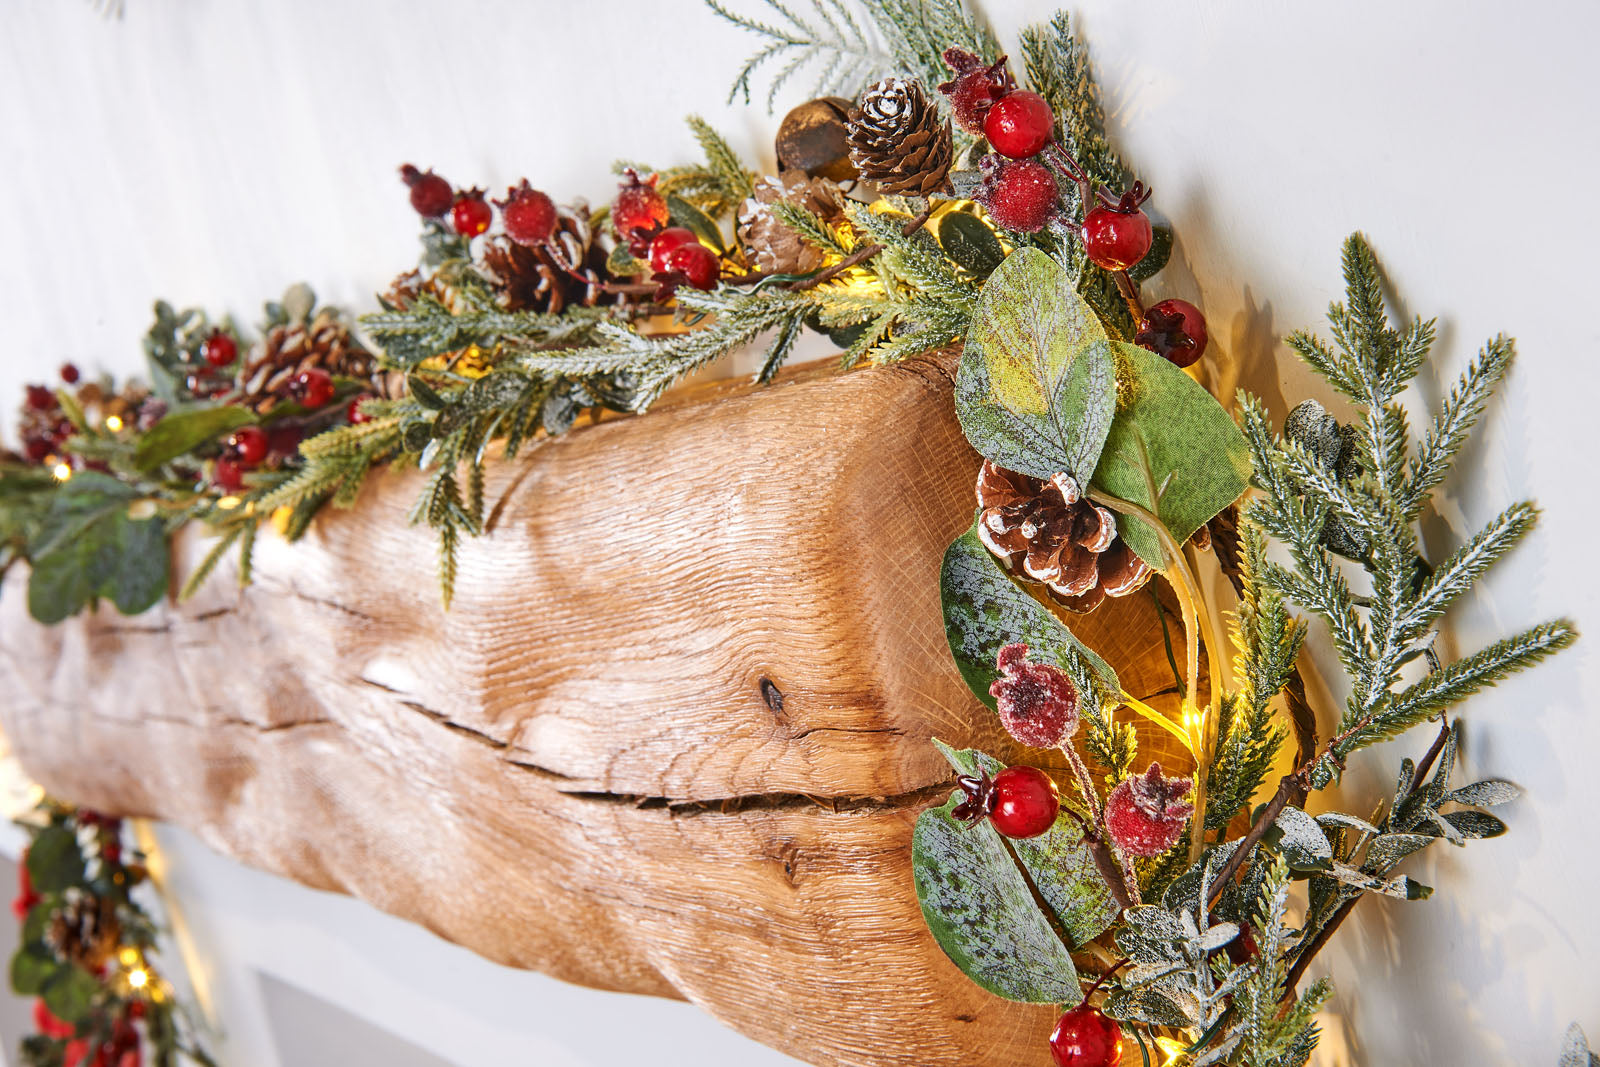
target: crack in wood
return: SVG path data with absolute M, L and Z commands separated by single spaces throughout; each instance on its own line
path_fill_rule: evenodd
M 673 816 L 691 816 L 703 814 L 737 814 L 747 811 L 824 809 L 835 813 L 899 811 L 946 799 L 952 787 L 948 782 L 941 782 L 904 793 L 874 796 L 831 796 L 784 792 L 749 794 L 710 800 L 684 800 L 658 796 L 591 791 L 564 790 L 564 795 L 585 800 L 624 805 L 643 810 L 661 809 Z

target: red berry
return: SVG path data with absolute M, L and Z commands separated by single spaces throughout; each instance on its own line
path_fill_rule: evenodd
M 89 1067 L 90 1041 L 85 1038 L 76 1038 L 66 1043 L 63 1055 L 63 1067 Z
M 335 389 L 333 379 L 327 371 L 313 367 L 302 371 L 291 380 L 290 387 L 291 394 L 303 407 L 314 409 L 324 406 L 332 399 Z
M 346 409 L 346 417 L 348 422 L 353 425 L 357 425 L 369 422 L 373 418 L 361 409 L 361 403 L 373 397 L 363 394 L 352 399 Z M 298 439 L 295 446 L 298 447 Z
M 493 217 L 493 211 L 480 189 L 470 189 L 456 197 L 452 210 L 452 224 L 457 233 L 468 238 L 476 237 L 488 229 Z
M 1190 303 L 1180 299 L 1166 299 L 1148 308 L 1135 336 L 1137 344 L 1165 358 L 1179 367 L 1188 367 L 1200 359 L 1204 352 L 1208 341 L 1206 322 L 1200 310 Z
M 250 425 L 239 428 L 229 436 L 225 444 L 225 454 L 244 469 L 254 468 L 266 459 L 269 451 L 269 439 L 266 431 L 258 426 Z
M 409 198 L 412 207 L 422 216 L 432 218 L 442 216 L 451 209 L 454 196 L 450 183 L 430 170 L 424 174 L 409 163 L 400 168 L 402 179 L 410 188 Z
M 1224 947 L 1229 960 L 1237 966 L 1242 966 L 1251 962 L 1259 955 L 1259 948 L 1254 938 L 1252 929 L 1248 923 L 1240 924 L 1240 933 Z
M 703 290 L 709 290 L 715 287 L 720 273 L 720 262 L 716 254 L 697 242 L 682 245 L 674 249 L 664 257 L 664 264 L 669 272 L 683 273 L 691 286 Z
M 62 365 L 59 371 L 59 375 L 64 382 L 69 385 L 76 384 L 80 379 L 80 372 L 74 363 L 69 362 Z
M 115 842 L 107 845 L 102 849 L 101 855 L 107 864 L 116 865 L 121 863 L 121 846 Z
M 1047 773 L 1037 768 L 1026 766 L 1013 766 L 1002 771 L 994 777 L 991 789 L 993 803 L 988 817 L 997 831 L 1010 838 L 1031 838 L 1047 832 L 1055 823 L 1059 810 L 1059 798 L 1056 785 Z
M 982 168 L 985 173 L 984 189 L 980 196 L 992 220 L 1003 229 L 1026 232 L 1037 232 L 1058 212 L 1060 201 L 1058 188 L 1050 169 L 1036 160 L 1005 160 L 996 162 L 993 157 L 984 157 Z
M 50 388 L 40 385 L 27 385 L 26 390 L 26 400 L 28 407 L 38 411 L 50 411 L 57 405 L 57 398 L 55 394 Z
M 554 203 L 548 195 L 532 188 L 525 178 L 519 186 L 508 189 L 506 200 L 497 202 L 501 208 L 506 233 L 512 240 L 525 245 L 543 244 L 553 235 L 557 222 L 557 211 Z
M 1159 762 L 1152 762 L 1144 775 L 1132 775 L 1120 783 L 1107 798 L 1104 815 L 1106 829 L 1115 844 L 1123 851 L 1133 856 L 1149 858 L 1160 855 L 1175 844 L 1193 811 L 1193 805 L 1181 799 L 1190 792 L 1192 783 L 1188 777 L 1164 777 Z
M 1081 227 L 1080 235 L 1087 255 L 1097 265 L 1111 271 L 1125 270 L 1141 261 L 1151 248 L 1153 232 L 1149 218 L 1138 207 L 1138 200 L 1129 205 L 1131 193 L 1125 195 L 1117 207 L 1098 206 L 1088 212 Z
M 624 170 L 625 180 L 620 186 L 611 208 L 612 223 L 618 234 L 626 238 L 637 232 L 652 233 L 667 225 L 671 214 L 665 199 L 655 187 L 659 177 L 653 174 L 642 180 L 633 169 Z
M 213 484 L 226 493 L 233 493 L 239 491 L 243 486 L 243 469 L 237 461 L 224 456 L 217 459 L 214 466 L 213 477 Z
M 45 437 L 30 437 L 25 442 L 25 454 L 29 461 L 35 463 L 42 463 L 53 451 L 55 443 L 52 439 Z
M 273 426 L 269 434 L 269 451 L 271 455 L 291 456 L 297 453 L 304 435 L 301 427 L 281 422 Z
M 990 107 L 984 120 L 984 133 L 994 150 L 1015 160 L 1034 157 L 1053 139 L 1055 118 L 1049 103 L 1038 93 L 1020 89 L 1003 97 Z
M 698 243 L 698 239 L 694 232 L 685 227 L 669 227 L 654 237 L 650 244 L 649 253 L 649 260 L 652 271 L 663 274 L 669 269 L 666 264 L 667 256 L 679 248 Z
M 44 1036 L 55 1039 L 64 1039 L 71 1038 L 75 1032 L 75 1026 L 57 1017 L 49 1008 L 43 999 L 39 999 L 34 1002 L 33 1017 L 35 1029 Z
M 1118 1024 L 1093 1007 L 1084 1004 L 1061 1015 L 1050 1039 L 1051 1054 L 1056 1067 L 1117 1067 L 1121 1063 L 1123 1034 Z
M 992 104 L 1017 88 L 1003 56 L 992 65 L 985 65 L 979 55 L 957 48 L 949 48 L 943 54 L 943 59 L 956 75 L 952 80 L 940 85 L 938 89 L 949 98 L 954 119 L 964 130 L 975 135 L 983 134 L 985 118 Z
M 233 338 L 219 330 L 214 330 L 204 343 L 201 350 L 204 361 L 212 367 L 222 367 L 232 363 L 237 355 L 237 345 Z
M 996 660 L 1002 676 L 990 685 L 990 694 L 996 698 L 999 713 L 1006 730 L 1022 744 L 1040 748 L 1052 748 L 1077 731 L 1079 721 L 1077 689 L 1067 673 L 1053 664 L 1025 662 L 1029 649 L 1025 644 L 1015 643 L 1002 646 Z

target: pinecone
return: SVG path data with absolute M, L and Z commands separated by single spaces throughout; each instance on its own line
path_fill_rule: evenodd
M 547 245 L 523 245 L 501 236 L 487 239 L 482 255 L 482 266 L 500 295 L 500 304 L 508 310 L 531 310 L 555 314 L 572 305 L 590 306 L 617 301 L 616 295 L 604 291 L 603 284 L 607 278 L 605 251 L 598 245 L 588 221 L 588 206 L 580 201 L 571 209 L 559 208 L 555 233 Z M 574 276 L 574 271 L 586 281 Z
M 347 377 L 378 385 L 375 359 L 351 334 L 349 328 L 332 308 L 316 312 L 309 322 L 302 320 L 272 327 L 253 349 L 240 376 L 241 403 L 259 414 L 266 414 L 281 402 L 291 399 L 290 384 L 299 371 L 319 367 L 336 377 Z
M 79 963 L 92 972 L 97 972 L 117 947 L 120 933 L 113 902 L 108 898 L 101 898 L 74 892 L 64 905 L 52 914 L 44 932 L 44 940 L 61 958 Z
M 1070 611 L 1085 613 L 1097 608 L 1106 596 L 1122 597 L 1142 587 L 1152 570 L 1118 535 L 1113 513 L 1087 500 L 1072 477 L 1059 473 L 1047 482 L 1004 469 L 985 459 L 977 480 L 978 530 L 981 540 L 1016 575 L 1046 585 L 1057 602 Z
M 951 126 L 918 82 L 891 76 L 870 86 L 850 114 L 849 142 L 851 158 L 862 178 L 875 184 L 882 193 L 928 196 L 948 187 L 947 176 L 954 158 Z
M 766 177 L 756 184 L 754 197 L 743 201 L 738 218 L 738 234 L 758 269 L 780 273 L 808 273 L 822 267 L 824 254 L 782 222 L 770 207 L 783 200 L 803 207 L 831 223 L 843 217 L 843 198 L 838 186 L 831 180 L 807 177 L 803 171 L 787 170 L 774 177 Z

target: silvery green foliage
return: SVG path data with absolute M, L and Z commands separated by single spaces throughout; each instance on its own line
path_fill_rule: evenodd
M 1566 1032 L 1558 1067 L 1600 1067 L 1600 1056 L 1591 1052 L 1586 1036 L 1580 1025 L 1573 1022 Z

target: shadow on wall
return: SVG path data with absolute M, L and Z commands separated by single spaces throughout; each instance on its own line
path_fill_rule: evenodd
M 298 1067 L 456 1067 L 450 1063 L 294 986 L 262 973 L 257 977 L 281 1063 Z

